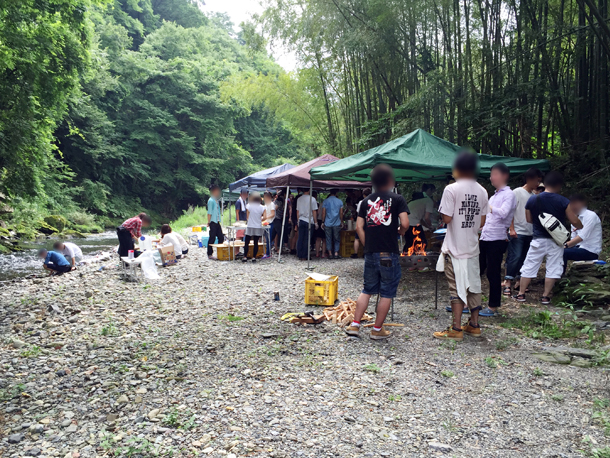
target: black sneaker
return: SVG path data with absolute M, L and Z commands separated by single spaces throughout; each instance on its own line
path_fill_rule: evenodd
M 247 263 L 248 259 L 249 258 L 244 257 L 242 260 L 243 263 Z
M 252 263 L 256 263 L 257 261 L 257 260 L 255 257 L 252 261 Z

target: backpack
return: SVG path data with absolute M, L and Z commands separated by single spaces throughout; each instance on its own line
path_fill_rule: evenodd
M 539 212 L 538 218 L 541 224 L 550 235 L 557 245 L 563 247 L 565 243 L 569 240 L 570 236 L 570 232 L 565 227 L 556 217 L 548 213 L 540 212 L 538 199 L 539 195 L 536 199 Z

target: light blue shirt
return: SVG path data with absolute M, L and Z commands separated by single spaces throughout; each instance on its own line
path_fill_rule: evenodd
M 340 211 L 343 207 L 343 203 L 340 199 L 335 196 L 330 195 L 322 204 L 322 208 L 326 209 L 325 221 L 324 222 L 325 226 L 330 227 L 336 227 L 341 225 L 340 216 Z
M 210 197 L 207 204 L 207 212 L 211 217 L 210 222 L 220 223 L 220 207 L 218 203 L 214 198 L 215 197 Z

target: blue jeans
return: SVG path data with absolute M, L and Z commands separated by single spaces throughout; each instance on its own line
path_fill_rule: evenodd
M 399 260 L 400 257 L 398 253 L 366 253 L 364 257 L 365 262 L 364 271 L 364 285 L 362 294 L 373 295 L 379 294 L 381 298 L 395 298 L 398 285 L 401 279 L 401 268 Z
M 563 260 L 564 258 L 564 275 L 567 268 L 567 260 L 576 261 L 587 261 L 596 260 L 600 257 L 598 255 L 587 250 L 577 247 L 564 249 Z
M 298 258 L 303 259 L 307 259 L 310 247 L 309 230 L 309 225 L 306 221 L 299 220 L 298 230 L 297 253 Z M 314 229 L 312 224 L 311 233 L 313 234 Z
M 520 278 L 520 271 L 528 252 L 533 236 L 519 235 L 517 238 L 510 238 L 508 246 L 508 252 L 506 260 L 506 271 L 505 280 L 512 280 Z
M 341 226 L 326 226 L 325 228 L 326 242 L 326 246 L 328 251 L 333 253 L 338 253 L 340 249 L 340 238 Z

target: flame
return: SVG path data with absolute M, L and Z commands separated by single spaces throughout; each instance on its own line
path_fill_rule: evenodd
M 415 237 L 412 246 L 408 248 L 407 252 L 407 256 L 417 255 L 422 256 L 428 255 L 425 250 L 426 245 L 421 239 L 420 235 L 422 231 L 414 228 L 413 230 L 413 234 Z

